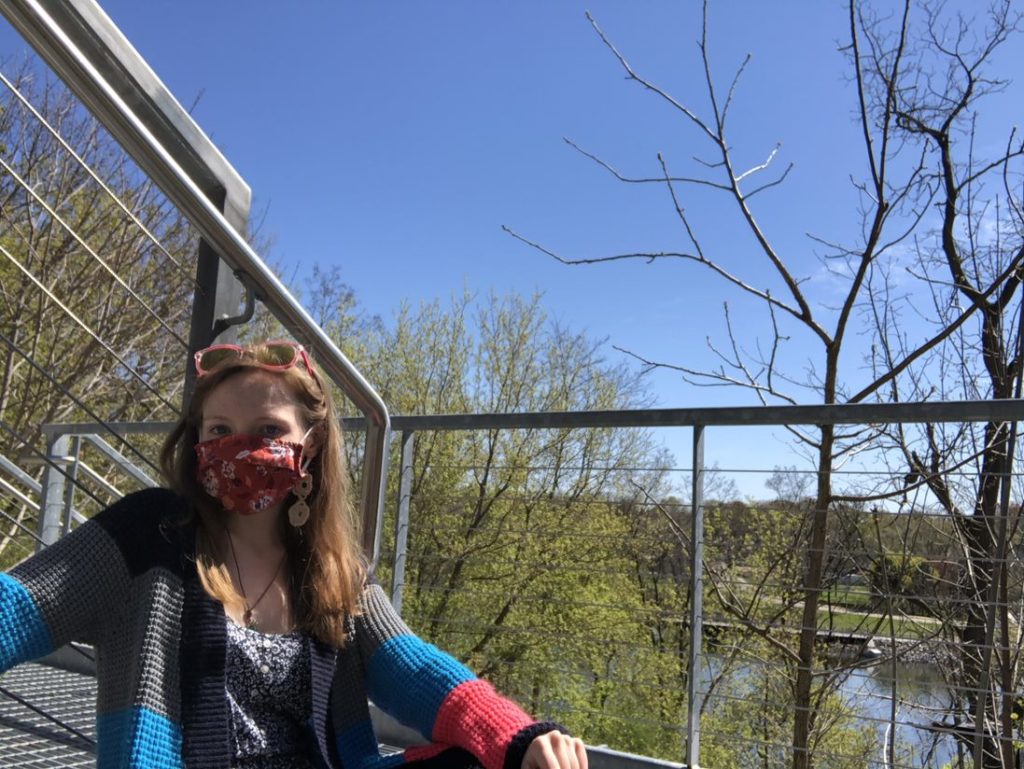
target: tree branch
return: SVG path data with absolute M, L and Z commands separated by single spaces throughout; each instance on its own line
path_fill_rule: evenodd
M 563 136 L 563 141 L 585 157 L 596 163 L 613 175 L 619 181 L 632 184 L 643 184 L 671 182 L 693 184 L 706 186 L 725 191 L 731 190 L 728 186 L 710 180 L 686 177 L 672 177 L 668 179 L 661 177 L 628 177 L 622 174 L 616 169 L 598 156 L 583 149 L 569 138 Z

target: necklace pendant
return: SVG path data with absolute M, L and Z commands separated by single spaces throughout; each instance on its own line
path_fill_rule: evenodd
M 258 624 L 258 623 L 253 617 L 252 609 L 246 609 L 243 615 L 243 621 L 246 628 L 251 629 L 256 629 Z

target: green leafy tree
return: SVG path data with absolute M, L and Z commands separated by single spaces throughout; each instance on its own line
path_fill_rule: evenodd
M 532 710 L 559 718 L 593 741 L 667 757 L 678 756 L 683 636 L 679 630 L 686 597 L 678 574 L 679 544 L 665 546 L 664 525 L 646 501 L 664 485 L 663 473 L 655 468 L 669 464 L 646 432 L 637 430 L 552 430 L 423 431 L 416 434 L 408 560 L 402 612 L 418 631 L 453 652 Z M 438 301 L 399 308 L 392 324 L 362 325 L 358 362 L 395 414 L 491 413 L 629 408 L 646 405 L 649 397 L 636 376 L 601 359 L 601 344 L 549 321 L 538 297 L 490 296 L 479 301 L 465 294 L 444 305 Z M 349 305 L 339 323 L 358 323 L 359 309 Z M 392 543 L 389 524 L 385 552 Z
M 876 560 L 870 571 L 871 585 L 878 595 L 896 598 L 898 600 L 914 599 L 926 596 L 931 592 L 936 576 L 935 571 L 923 556 L 915 555 L 886 553 Z

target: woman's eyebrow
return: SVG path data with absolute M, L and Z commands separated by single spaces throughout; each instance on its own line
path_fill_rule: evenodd
M 248 419 L 253 422 L 283 422 L 287 421 L 287 417 L 278 414 L 268 410 L 267 412 L 251 415 Z M 216 420 L 231 421 L 231 417 L 217 414 L 211 414 L 203 417 L 201 421 L 206 422 Z

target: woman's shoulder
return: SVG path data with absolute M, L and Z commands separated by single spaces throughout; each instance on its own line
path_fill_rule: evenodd
M 93 517 L 91 522 L 102 527 L 118 544 L 122 550 L 143 551 L 163 550 L 169 546 L 173 549 L 178 549 L 189 540 L 184 533 L 189 507 L 185 499 L 169 489 L 163 488 L 149 488 L 128 494 Z
M 176 493 L 166 488 L 154 487 L 130 493 L 115 502 L 94 517 L 96 521 L 106 526 L 126 525 L 132 523 L 157 526 L 163 521 L 183 518 L 188 508 L 186 501 Z
M 84 569 L 90 573 L 94 567 L 108 565 L 113 568 L 120 562 L 132 577 L 156 568 L 162 568 L 178 574 L 182 569 L 183 556 L 188 556 L 190 539 L 184 526 L 166 524 L 183 520 L 187 507 L 179 496 L 165 489 L 148 489 L 127 495 L 95 515 L 55 543 L 17 565 L 13 571 L 28 580 L 43 577 L 48 581 L 50 570 L 56 568 L 69 573 L 73 570 Z

